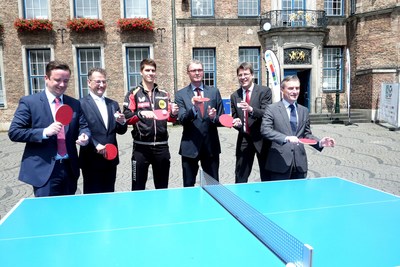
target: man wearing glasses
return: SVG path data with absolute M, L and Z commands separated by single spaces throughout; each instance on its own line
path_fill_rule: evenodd
M 90 90 L 88 95 L 80 100 L 82 109 L 84 113 L 92 134 L 91 142 L 85 147 L 81 147 L 79 156 L 83 179 L 83 190 L 85 194 L 90 193 L 94 193 L 115 192 L 115 187 L 116 175 L 119 162 L 119 156 L 109 161 L 105 157 L 106 150 L 104 145 L 108 144 L 112 144 L 118 147 L 116 134 L 124 134 L 127 130 L 127 126 L 124 114 L 123 115 L 117 102 L 104 96 L 107 88 L 107 74 L 105 70 L 101 68 L 94 68 L 88 71 L 88 86 Z
M 179 107 L 179 113 L 178 118 L 183 127 L 183 131 L 179 153 L 182 157 L 183 183 L 184 187 L 194 186 L 199 166 L 199 160 L 203 170 L 212 177 L 217 180 L 219 179 L 219 155 L 221 151 L 217 127 L 220 126 L 219 120 L 219 116 L 223 114 L 224 110 L 221 95 L 217 88 L 205 85 L 203 82 L 204 71 L 202 62 L 197 60 L 192 60 L 187 66 L 187 73 L 190 79 L 190 84 L 176 93 L 175 100 Z
M 235 179 L 235 183 L 246 183 L 251 172 L 255 155 L 257 156 L 260 172 L 260 178 L 263 182 L 266 175 L 266 161 L 270 144 L 269 140 L 263 140 L 260 130 L 262 119 L 266 106 L 272 103 L 272 93 L 270 88 L 253 83 L 254 71 L 251 64 L 244 62 L 237 69 L 237 75 L 239 83 L 242 86 L 232 94 L 230 99 L 231 105 L 232 115 L 234 119 L 233 124 L 234 128 L 238 130 L 238 134 L 236 146 L 236 156 Z

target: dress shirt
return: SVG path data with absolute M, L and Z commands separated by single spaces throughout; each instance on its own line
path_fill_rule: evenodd
M 106 105 L 104 96 L 102 97 L 100 97 L 96 95 L 91 92 L 89 92 L 89 93 L 94 100 L 99 110 L 104 122 L 105 127 L 108 128 L 108 116 L 107 107 Z

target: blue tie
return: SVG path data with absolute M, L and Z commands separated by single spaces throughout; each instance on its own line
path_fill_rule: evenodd
M 297 129 L 297 117 L 295 107 L 293 104 L 290 104 L 289 106 L 291 110 L 290 113 L 290 123 L 293 135 L 296 135 Z

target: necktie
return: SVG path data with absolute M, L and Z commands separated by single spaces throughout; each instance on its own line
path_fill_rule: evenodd
M 203 96 L 201 94 L 201 89 L 197 87 L 196 89 L 195 87 L 195 90 L 197 94 L 197 96 L 201 96 L 199 97 Z
M 66 145 L 65 140 L 65 130 L 63 125 L 61 130 L 57 135 L 57 153 L 61 156 L 65 156 L 67 153 Z M 57 110 L 61 105 L 61 101 L 59 97 L 56 97 L 55 100 L 55 109 Z
M 295 107 L 293 104 L 290 104 L 289 106 L 291 110 L 290 111 L 290 123 L 293 135 L 296 135 L 297 129 L 297 117 Z
M 250 134 L 250 130 L 248 122 L 248 111 L 245 111 L 245 132 L 249 134 Z M 248 90 L 250 89 L 246 90 L 246 96 L 245 101 L 248 103 L 246 104 L 250 104 L 250 90 Z
M 201 117 L 204 117 L 204 104 L 202 101 L 199 105 L 199 106 Z M 201 89 L 197 87 L 196 89 L 195 87 L 195 90 L 197 94 L 197 96 L 202 97 L 201 90 Z

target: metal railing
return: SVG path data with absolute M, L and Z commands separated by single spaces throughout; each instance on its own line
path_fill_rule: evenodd
M 264 24 L 268 22 L 269 23 L 268 28 L 272 29 L 276 28 L 293 27 L 311 27 L 315 28 L 318 27 L 327 28 L 327 18 L 324 10 L 319 10 L 293 9 L 291 10 L 275 10 L 267 12 L 261 15 L 260 28 L 265 31 Z

